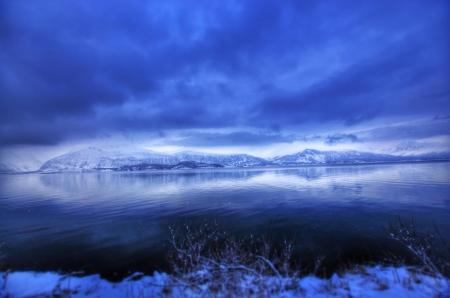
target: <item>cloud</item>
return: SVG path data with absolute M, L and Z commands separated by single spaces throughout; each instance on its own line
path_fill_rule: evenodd
M 411 121 L 407 123 L 383 126 L 364 131 L 358 132 L 358 135 L 363 137 L 366 140 L 382 142 L 387 141 L 416 140 L 435 137 L 446 136 L 450 136 L 450 129 L 447 122 L 444 122 L 432 120 L 426 121 Z
M 324 145 L 325 144 L 329 146 L 333 146 L 338 144 L 363 142 L 363 141 L 353 134 L 334 134 L 332 135 L 328 135 L 324 141 Z
M 433 117 L 433 120 L 441 120 L 450 119 L 450 115 L 446 115 L 448 116 L 437 116 Z
M 450 5 L 445 0 L 431 5 L 421 2 L 395 1 L 329 3 L 313 2 L 232 1 L 223 2 L 193 1 L 188 3 L 176 1 L 153 2 L 129 1 L 125 3 L 81 0 L 71 2 L 49 1 L 40 3 L 18 0 L 2 2 L 0 20 L 0 119 L 1 145 L 28 144 L 58 144 L 65 141 L 126 132 L 156 132 L 172 130 L 188 131 L 198 129 L 210 129 L 212 139 L 241 143 L 287 142 L 289 138 L 281 135 L 281 131 L 294 131 L 298 124 L 328 124 L 343 123 L 349 126 L 386 116 L 433 116 L 450 114 L 450 43 L 446 28 L 450 27 Z M 245 134 L 245 127 L 257 131 L 273 131 L 272 135 L 249 135 L 213 134 L 216 129 L 231 129 Z M 191 137 L 189 142 L 208 143 L 206 136 Z
M 239 132 L 225 133 L 206 133 L 196 132 L 184 134 L 178 138 L 167 141 L 167 143 L 171 145 L 189 146 L 196 147 L 194 146 L 203 147 L 228 146 L 244 146 L 253 145 L 257 146 L 274 144 L 279 143 L 292 143 L 298 139 L 298 137 L 294 135 L 288 135 L 284 136 L 280 134 L 262 133 L 258 134 L 244 131 L 237 131 Z
M 387 49 L 378 57 L 372 57 L 353 65 L 325 78 L 309 87 L 297 92 L 282 92 L 270 95 L 254 105 L 252 109 L 253 117 L 251 121 L 259 123 L 265 123 L 270 121 L 283 125 L 301 124 L 313 121 L 322 122 L 341 121 L 350 126 L 382 116 L 417 115 L 435 113 L 440 109 L 449 110 L 450 87 L 443 85 L 435 86 L 440 92 L 430 93 L 429 90 L 434 83 L 429 83 L 425 78 L 434 76 L 422 64 L 413 61 L 420 61 L 424 53 L 423 44 L 412 47 L 410 43 L 398 45 L 395 49 Z M 401 93 L 414 87 L 414 93 L 409 93 L 405 96 Z

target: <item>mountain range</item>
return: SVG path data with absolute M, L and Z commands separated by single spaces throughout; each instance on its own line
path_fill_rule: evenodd
M 274 157 L 266 159 L 245 154 L 211 154 L 188 151 L 172 154 L 165 154 L 149 150 L 142 150 L 129 153 L 117 150 L 109 151 L 91 147 L 77 151 L 67 153 L 44 162 L 36 172 L 44 173 L 67 172 L 116 171 L 158 170 L 233 167 L 282 166 L 311 165 L 320 164 L 342 164 L 365 163 L 396 162 L 440 160 L 450 160 L 450 151 L 427 152 L 420 155 L 404 154 L 408 148 L 417 148 L 417 144 L 407 144 L 400 148 L 403 154 L 398 155 L 390 154 L 384 154 L 356 151 L 323 151 L 308 149 L 294 154 Z M 0 172 L 7 173 L 17 173 L 23 171 L 0 164 Z
M 123 171 L 136 170 L 159 169 L 201 168 L 210 167 L 238 167 L 261 166 L 267 165 L 268 161 L 264 159 L 245 154 L 226 155 L 218 154 L 208 154 L 188 151 L 172 154 L 164 154 L 149 150 L 126 153 L 119 151 L 104 151 L 100 149 L 90 147 L 78 151 L 65 154 L 47 161 L 40 167 L 39 172 L 89 171 L 98 170 L 108 170 Z

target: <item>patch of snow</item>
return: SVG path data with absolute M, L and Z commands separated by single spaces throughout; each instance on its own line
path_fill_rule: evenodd
M 361 152 L 353 150 L 341 151 L 323 151 L 308 149 L 294 154 L 265 159 L 245 154 L 211 154 L 187 151 L 171 154 L 160 153 L 149 150 L 144 150 L 128 152 L 122 150 L 106 151 L 92 147 L 67 153 L 51 159 L 47 161 L 39 168 L 39 172 L 44 173 L 69 172 L 87 172 L 105 170 L 118 170 L 122 167 L 131 167 L 145 164 L 155 166 L 172 166 L 184 162 L 190 162 L 214 165 L 220 165 L 224 167 L 249 167 L 273 165 L 285 165 L 289 166 L 323 164 L 345 164 L 391 162 L 419 161 L 434 160 L 450 160 L 450 151 L 427 151 L 421 155 L 417 155 L 418 150 L 423 147 L 421 143 L 410 142 L 395 149 L 395 154 L 382 154 L 367 152 Z M 8 164 L 0 163 L 0 172 L 7 173 L 24 172 L 26 168 L 18 168 Z M 427 149 L 434 148 L 427 145 Z
M 334 274 L 330 280 L 322 279 L 312 276 L 300 278 L 285 278 L 281 281 L 274 277 L 264 277 L 264 293 L 253 291 L 255 298 L 261 294 L 266 297 L 328 297 L 332 296 L 345 297 L 450 297 L 450 280 L 434 277 L 420 273 L 417 268 L 407 267 L 377 267 L 358 267 L 340 276 Z M 209 283 L 195 285 L 163 273 L 155 272 L 153 276 L 145 276 L 141 273 L 136 273 L 118 283 L 114 283 L 101 279 L 99 275 L 79 277 L 48 272 L 43 273 L 31 272 L 0 272 L 0 297 L 58 297 L 66 295 L 72 297 L 165 297 L 203 297 L 211 295 L 222 297 L 221 291 L 212 293 Z M 239 287 L 251 289 L 255 287 L 254 276 L 243 278 Z M 208 272 L 198 272 L 197 275 L 206 274 Z

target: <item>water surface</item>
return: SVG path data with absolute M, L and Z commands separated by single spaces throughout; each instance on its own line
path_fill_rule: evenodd
M 277 241 L 294 237 L 298 261 L 306 264 L 316 256 L 325 255 L 329 266 L 338 262 L 377 260 L 383 258 L 387 249 L 393 249 L 408 257 L 408 253 L 387 237 L 380 225 L 396 219 L 398 214 L 408 218 L 413 217 L 417 227 L 432 228 L 432 220 L 436 222 L 442 236 L 450 242 L 450 163 L 446 162 L 416 163 L 275 168 L 217 169 L 167 171 L 0 175 L 0 234 L 1 252 L 5 255 L 1 262 L 16 270 L 83 270 L 87 272 L 99 272 L 110 278 L 119 278 L 137 270 L 150 273 L 156 270 L 169 270 L 165 257 L 169 244 L 169 226 L 186 220 L 219 219 L 225 228 L 243 236 L 259 235 L 269 228 Z M 441 244 L 437 243 L 436 249 L 439 256 L 447 254 Z

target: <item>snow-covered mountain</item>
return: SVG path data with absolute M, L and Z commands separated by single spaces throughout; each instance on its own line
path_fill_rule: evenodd
M 234 154 L 230 155 L 220 154 L 211 154 L 187 151 L 173 154 L 165 154 L 149 150 L 129 151 L 119 150 L 107 151 L 96 148 L 91 147 L 81 150 L 67 153 L 49 160 L 40 167 L 38 172 L 44 173 L 65 172 L 78 172 L 102 170 L 125 171 L 169 169 L 185 169 L 231 167 L 248 167 L 274 165 L 287 165 L 338 164 L 365 163 L 393 162 L 437 160 L 450 160 L 450 153 L 446 151 L 435 152 L 431 151 L 420 155 L 408 154 L 383 154 L 355 151 L 323 151 L 308 149 L 294 154 L 265 159 L 245 154 Z M 0 164 L 0 172 L 7 173 L 26 172 L 26 169 L 10 167 Z M 417 144 L 407 144 L 402 148 L 402 152 L 411 147 L 413 152 L 417 152 Z
M 336 164 L 357 163 L 380 162 L 394 162 L 407 160 L 404 158 L 386 154 L 380 154 L 356 151 L 323 151 L 307 149 L 302 152 L 294 153 L 296 154 L 282 156 L 273 158 L 272 162 L 276 164 L 285 165 L 317 164 Z
M 71 152 L 49 160 L 42 165 L 38 171 L 43 172 L 80 171 L 89 171 L 97 169 L 115 169 L 126 165 L 149 164 L 176 164 L 181 161 L 176 157 L 155 152 L 150 150 L 127 153 L 120 151 L 104 151 L 100 149 L 90 147 L 75 152 Z
M 133 170 L 146 168 L 150 169 L 167 168 L 162 166 L 174 166 L 187 161 L 196 163 L 195 165 L 185 166 L 194 168 L 203 167 L 216 167 L 216 165 L 225 166 L 241 167 L 265 165 L 268 162 L 264 159 L 244 154 L 228 155 L 212 154 L 208 154 L 192 152 L 184 152 L 173 154 L 164 154 L 148 150 L 129 153 L 118 151 L 107 152 L 100 149 L 90 147 L 79 151 L 64 154 L 64 155 L 51 159 L 43 164 L 39 170 L 41 172 L 87 171 L 106 169 L 119 170 L 123 167 Z
M 0 173 L 7 173 L 26 172 L 30 172 L 38 170 L 44 161 L 40 160 L 31 154 L 28 154 L 24 156 L 10 151 L 2 151 L 0 154 Z
M 248 166 L 262 166 L 268 164 L 268 161 L 262 158 L 256 157 L 250 155 L 244 154 L 225 155 L 219 154 L 208 154 L 196 152 L 184 151 L 174 155 L 182 161 L 193 161 L 201 163 L 212 164 L 219 164 L 225 166 L 245 167 Z

